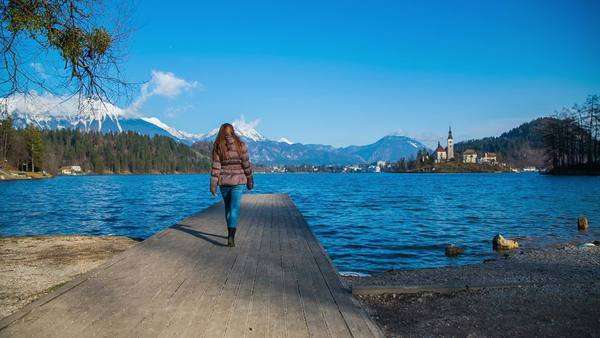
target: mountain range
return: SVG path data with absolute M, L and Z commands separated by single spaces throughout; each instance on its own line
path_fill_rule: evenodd
M 188 133 L 171 127 L 154 117 L 144 117 L 139 114 L 134 114 L 109 103 L 95 101 L 80 103 L 69 101 L 50 101 L 48 97 L 35 94 L 31 97 L 12 97 L 7 100 L 7 114 L 11 116 L 15 127 L 20 128 L 32 125 L 42 129 L 72 129 L 88 132 L 92 131 L 106 133 L 131 131 L 144 135 L 158 135 L 167 136 L 189 145 L 212 142 L 218 132 L 218 127 L 203 134 Z M 266 138 L 251 125 L 241 120 L 233 123 L 237 133 L 249 146 L 251 159 L 254 163 L 262 165 L 340 165 L 366 163 L 378 161 L 397 161 L 402 158 L 413 159 L 419 149 L 428 149 L 422 143 L 412 138 L 400 135 L 388 135 L 371 144 L 360 146 L 336 147 L 328 145 L 294 143 L 285 138 L 274 140 Z M 199 147 L 206 149 L 206 145 Z

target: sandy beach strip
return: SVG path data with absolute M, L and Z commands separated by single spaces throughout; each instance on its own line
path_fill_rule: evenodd
M 23 237 L 0 237 L 0 318 L 10 315 L 27 304 L 57 288 L 81 274 L 91 270 L 100 265 L 116 254 L 128 249 L 138 242 L 127 237 L 111 236 L 27 236 Z

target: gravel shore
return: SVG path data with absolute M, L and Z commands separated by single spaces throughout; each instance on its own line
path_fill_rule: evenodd
M 136 241 L 126 237 L 104 236 L 29 236 L 27 237 L 8 237 L 0 238 L 0 318 L 10 315 L 23 306 L 44 295 L 76 277 L 77 275 L 87 272 L 103 263 L 114 255 L 127 249 L 134 245 Z
M 362 295 L 357 297 L 389 336 L 554 336 L 561 337 L 568 336 L 600 336 L 600 246 L 587 246 L 571 243 L 532 249 L 522 249 L 501 255 L 497 259 L 476 265 L 432 269 L 397 271 L 389 271 L 368 277 L 343 277 L 350 286 L 451 286 L 457 289 L 441 293 L 421 292 L 414 294 L 399 294 Z M 476 287 L 469 291 L 468 286 Z

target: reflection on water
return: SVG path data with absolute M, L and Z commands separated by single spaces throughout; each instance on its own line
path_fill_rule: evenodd
M 533 174 L 350 174 L 259 174 L 256 178 L 256 193 L 289 193 L 340 271 L 371 272 L 395 268 L 399 269 L 418 268 L 478 262 L 491 255 L 491 239 L 498 231 L 509 237 L 526 237 L 588 240 L 600 234 L 600 177 L 550 177 Z M 144 238 L 216 202 L 208 193 L 208 177 L 204 175 L 134 175 L 118 176 L 59 177 L 51 180 L 0 182 L 0 235 L 68 234 L 121 235 Z M 444 257 L 444 247 L 448 242 L 467 247 L 467 252 L 456 260 Z M 586 234 L 576 232 L 576 218 L 583 213 L 589 217 L 591 228 Z

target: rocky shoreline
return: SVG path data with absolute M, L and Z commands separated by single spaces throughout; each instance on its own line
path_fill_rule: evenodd
M 386 336 L 581 336 L 596 336 L 600 330 L 600 319 L 597 315 L 600 304 L 600 242 L 599 245 L 578 243 L 556 244 L 544 247 L 513 250 L 481 264 L 455 267 L 416 270 L 390 271 L 367 277 L 343 277 L 346 283 L 356 290 L 363 290 L 357 296 L 370 314 L 385 331 Z
M 27 304 L 57 288 L 81 274 L 91 270 L 100 265 L 116 254 L 126 250 L 138 242 L 127 237 L 109 236 L 26 236 L 24 237 L 0 237 L 0 318 L 10 315 Z
M 44 172 L 27 172 L 10 170 L 4 169 L 0 169 L 0 181 L 26 180 L 37 179 L 41 179 L 52 178 L 52 175 Z

